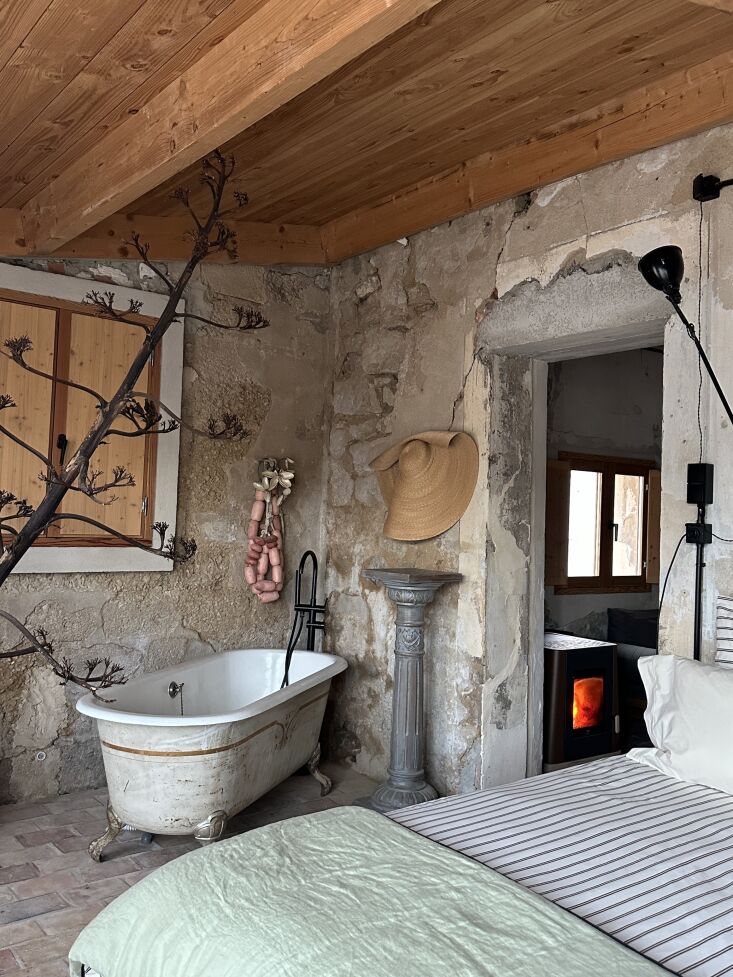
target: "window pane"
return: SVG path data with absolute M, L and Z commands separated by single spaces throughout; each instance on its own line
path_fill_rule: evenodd
M 617 536 L 613 543 L 613 563 L 612 572 L 614 576 L 642 576 L 642 542 L 643 522 L 644 476 L 616 474 L 614 486 L 614 531 Z
M 601 485 L 602 478 L 600 473 L 582 470 L 570 470 L 570 497 L 568 551 L 568 577 L 599 575 Z

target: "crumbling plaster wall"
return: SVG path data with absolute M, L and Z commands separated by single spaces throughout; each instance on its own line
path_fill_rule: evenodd
M 352 663 L 336 705 L 334 737 L 337 750 L 371 775 L 384 775 L 388 757 L 392 611 L 384 594 L 359 576 L 366 565 L 412 565 L 464 570 L 465 582 L 440 596 L 432 610 L 427 652 L 428 775 L 440 790 L 465 790 L 538 771 L 541 757 L 542 623 L 547 362 L 664 343 L 662 573 L 691 512 L 685 502 L 686 463 L 697 460 L 697 366 L 695 352 L 662 296 L 648 288 L 635 270 L 638 257 L 654 246 L 673 241 L 683 248 L 688 269 L 682 293 L 687 310 L 696 315 L 700 213 L 691 196 L 692 178 L 700 171 L 728 174 L 733 153 L 733 127 L 724 128 L 616 163 L 455 221 L 349 261 L 333 272 L 332 294 L 336 358 L 326 520 L 333 643 Z M 478 442 L 483 464 L 473 502 L 462 522 L 438 540 L 406 546 L 380 536 L 384 509 L 367 462 L 393 441 L 421 430 L 452 427 L 468 430 Z M 710 240 L 711 266 L 703 265 L 702 336 L 729 390 L 733 388 L 733 345 L 729 323 L 733 296 L 733 198 L 709 205 L 702 222 L 703 255 Z M 692 548 L 683 548 L 671 577 L 662 620 L 662 651 L 691 654 Z M 704 383 L 702 414 L 706 456 L 722 474 L 730 463 L 733 443 L 722 415 Z M 710 656 L 715 591 L 733 593 L 733 547 L 715 543 L 708 566 L 705 656 Z M 715 531 L 733 538 L 733 485 L 718 477 Z
M 243 579 L 247 522 L 259 457 L 291 455 L 296 461 L 296 484 L 287 509 L 286 561 L 291 573 L 303 549 L 318 546 L 322 499 L 323 433 L 326 391 L 322 377 L 329 361 L 329 273 L 319 270 L 207 265 L 198 273 L 187 294 L 188 311 L 211 317 L 225 317 L 232 304 L 247 303 L 261 309 L 271 322 L 271 329 L 249 334 L 223 332 L 209 326 L 185 326 L 183 418 L 202 426 L 216 409 L 233 409 L 244 419 L 251 433 L 243 443 L 213 443 L 182 431 L 180 458 L 178 532 L 198 540 L 196 560 L 169 573 L 16 575 L 3 587 L 3 602 L 30 627 L 45 626 L 59 653 L 79 662 L 91 656 L 108 656 L 121 662 L 129 675 L 232 647 L 281 646 L 287 635 L 292 601 L 288 587 L 284 601 L 263 607 L 253 598 Z M 74 711 L 75 689 L 60 687 L 48 669 L 27 658 L 0 664 L 0 801 L 49 795 L 104 783 L 95 726 Z M 134 263 L 53 262 L 54 271 L 151 290 L 157 285 Z M 3 648 L 11 638 L 3 634 Z

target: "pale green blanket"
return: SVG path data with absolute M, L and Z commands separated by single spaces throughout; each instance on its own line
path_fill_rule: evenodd
M 652 977 L 667 973 L 574 916 L 489 869 L 373 813 L 355 808 L 341 808 L 273 824 L 184 856 L 158 869 L 108 906 L 81 933 L 70 952 L 71 974 L 77 977 L 82 961 L 104 977 L 593 977 Z

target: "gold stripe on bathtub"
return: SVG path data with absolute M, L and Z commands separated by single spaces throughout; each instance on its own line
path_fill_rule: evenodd
M 255 731 L 243 738 L 233 743 L 211 748 L 191 751 L 157 751 L 127 747 L 115 744 L 102 740 L 102 746 L 121 752 L 137 755 L 168 757 L 188 757 L 201 756 L 220 753 L 235 749 L 271 728 L 278 726 L 286 733 L 286 728 L 280 721 L 272 721 L 265 726 Z M 293 717 L 304 709 L 328 696 L 328 691 L 299 707 Z

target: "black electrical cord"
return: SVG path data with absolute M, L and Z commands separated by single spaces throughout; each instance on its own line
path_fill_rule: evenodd
M 700 212 L 698 234 L 699 241 L 698 264 L 698 332 L 701 343 L 702 341 L 702 265 L 703 243 L 703 222 L 704 218 L 703 203 L 700 200 Z M 704 446 L 704 437 L 701 417 L 702 403 L 703 371 L 701 358 L 698 352 L 698 375 L 697 421 L 699 436 L 699 463 L 703 462 Z
M 713 538 L 714 538 L 719 541 L 727 543 L 733 543 L 733 538 L 727 538 L 721 537 L 714 533 L 712 533 Z
M 661 615 L 666 590 L 669 578 L 677 556 L 681 545 L 686 539 L 686 534 L 683 534 L 678 541 L 665 576 L 660 596 L 659 607 L 659 613 L 657 627 L 657 655 L 659 652 L 659 642 Z

